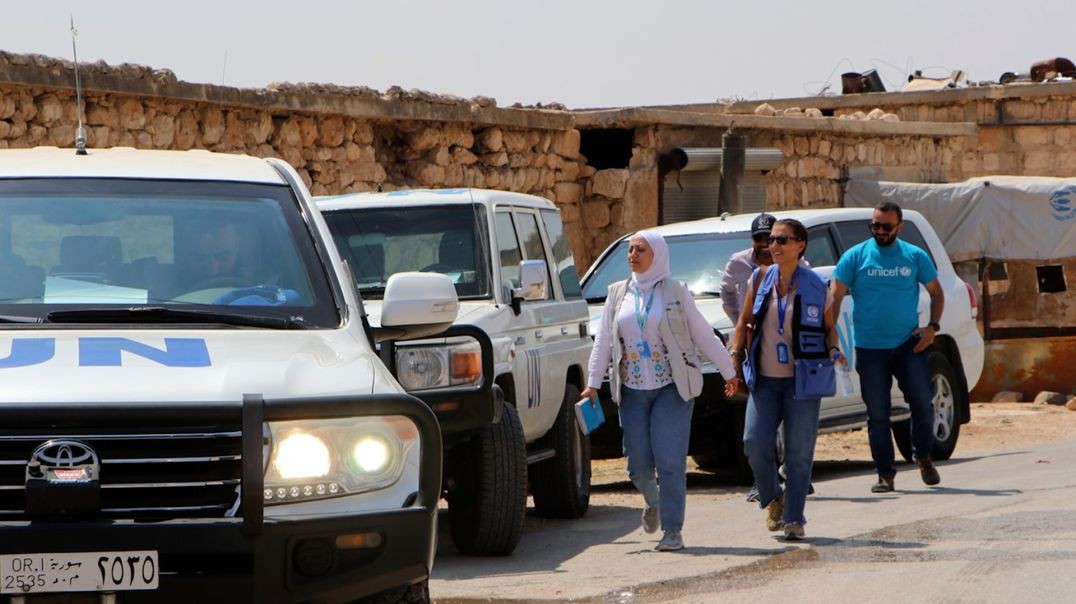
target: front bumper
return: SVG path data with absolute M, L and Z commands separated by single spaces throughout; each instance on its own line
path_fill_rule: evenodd
M 0 521 L 0 554 L 157 550 L 160 566 L 158 590 L 126 591 L 118 594 L 120 601 L 189 602 L 200 600 L 246 602 L 349 601 L 428 578 L 435 552 L 437 507 L 441 480 L 441 442 L 437 421 L 425 404 L 408 395 L 395 394 L 310 400 L 265 400 L 249 395 L 240 409 L 236 404 L 196 404 L 185 407 L 186 414 L 202 417 L 234 418 L 241 411 L 243 428 L 243 478 L 239 509 L 234 517 L 150 521 L 90 518 Z M 286 518 L 265 518 L 262 497 L 262 421 L 403 414 L 413 420 L 419 431 L 422 446 L 418 490 L 402 508 Z M 62 416 L 67 424 L 123 416 L 126 422 L 176 412 L 180 405 L 141 405 L 0 405 L 0 424 L 9 428 L 28 416 L 36 425 Z M 368 547 L 352 548 L 337 546 L 337 537 L 371 532 L 381 536 Z

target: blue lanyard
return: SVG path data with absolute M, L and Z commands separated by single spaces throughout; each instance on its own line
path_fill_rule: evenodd
M 661 281 L 658 281 L 654 286 L 650 294 L 649 300 L 645 303 L 645 311 L 640 315 L 640 301 L 641 293 L 637 285 L 634 291 L 635 316 L 641 335 L 651 310 L 655 292 Z
M 778 275 L 777 283 L 774 285 L 777 298 L 778 322 L 777 330 L 779 335 L 783 335 L 787 305 L 793 288 L 797 278 L 799 267 L 797 266 L 793 273 L 789 283 L 788 290 L 789 295 L 782 297 L 779 290 L 780 275 Z

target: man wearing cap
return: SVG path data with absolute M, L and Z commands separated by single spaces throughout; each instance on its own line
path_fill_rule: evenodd
M 770 214 L 762 213 L 753 220 L 751 226 L 751 247 L 732 255 L 727 263 L 720 284 L 720 295 L 724 311 L 734 325 L 741 312 L 748 282 L 756 267 L 772 265 L 773 261 L 769 249 L 768 239 L 776 218 Z

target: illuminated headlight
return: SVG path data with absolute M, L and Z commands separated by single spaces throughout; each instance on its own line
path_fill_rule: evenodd
M 415 391 L 478 383 L 482 379 L 481 356 L 480 349 L 476 342 L 455 345 L 449 344 L 437 346 L 398 346 L 396 355 L 397 379 L 406 390 Z
M 322 420 L 298 420 L 269 423 L 269 449 L 263 498 L 268 505 L 362 493 L 388 487 L 400 479 L 408 450 L 420 444 L 418 430 L 411 420 L 403 416 L 386 416 L 373 418 L 338 418 Z

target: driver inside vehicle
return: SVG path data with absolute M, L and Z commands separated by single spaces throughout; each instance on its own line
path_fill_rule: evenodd
M 183 291 L 174 299 L 178 301 L 218 305 L 249 306 L 270 306 L 295 304 L 300 295 L 293 290 L 277 287 L 276 277 L 268 278 L 254 269 L 267 263 L 251 263 L 256 246 L 251 237 L 244 237 L 245 230 L 233 222 L 225 221 L 215 221 L 190 237 L 190 247 L 183 257 L 182 275 Z
M 188 283 L 197 284 L 228 284 L 236 286 L 246 281 L 239 266 L 240 246 L 240 236 L 236 226 L 229 222 L 220 222 L 209 227 L 194 238 L 193 245 L 187 256 L 187 265 Z

